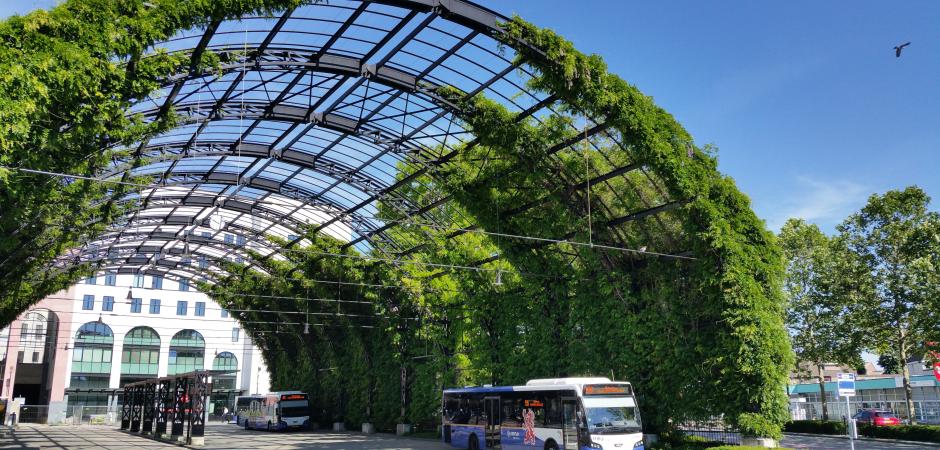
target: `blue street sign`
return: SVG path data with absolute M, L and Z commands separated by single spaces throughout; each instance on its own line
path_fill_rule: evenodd
M 838 395 L 842 397 L 856 396 L 855 379 L 855 374 L 849 373 L 841 373 L 837 375 L 837 379 Z

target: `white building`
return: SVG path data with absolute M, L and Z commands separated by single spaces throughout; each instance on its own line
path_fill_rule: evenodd
M 100 274 L 43 300 L 0 333 L 0 356 L 3 382 L 0 398 L 23 397 L 27 405 L 49 405 L 49 422 L 62 421 L 82 406 L 103 412 L 116 407 L 120 397 L 116 393 L 125 383 L 202 369 L 232 370 L 234 374 L 214 377 L 211 408 L 229 403 L 239 393 L 268 392 L 269 376 L 259 350 L 229 314 L 206 295 L 196 291 L 185 281 L 173 281 L 150 275 Z

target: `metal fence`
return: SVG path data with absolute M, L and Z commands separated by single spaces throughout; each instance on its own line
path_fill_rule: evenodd
M 49 407 L 46 405 L 21 405 L 17 419 L 18 423 L 31 423 L 46 424 L 48 420 L 48 413 Z
M 727 425 L 719 418 L 704 421 L 692 421 L 683 423 L 677 427 L 680 430 L 687 436 L 695 436 L 703 438 L 711 442 L 720 442 L 731 445 L 742 445 L 742 434 L 735 428 Z
M 67 423 L 74 425 L 113 425 L 117 424 L 118 414 L 115 410 L 109 410 L 108 406 L 94 406 L 74 405 L 69 407 L 66 412 Z
M 830 420 L 841 420 L 855 415 L 859 410 L 871 408 L 890 411 L 896 414 L 904 422 L 910 417 L 905 401 L 901 400 L 885 401 L 859 401 L 850 401 L 848 412 L 844 401 L 827 402 L 828 415 Z M 940 424 L 940 401 L 914 400 L 914 417 L 917 422 L 923 424 Z M 791 401 L 790 406 L 791 419 L 796 420 L 822 420 L 822 407 L 820 402 L 799 402 Z

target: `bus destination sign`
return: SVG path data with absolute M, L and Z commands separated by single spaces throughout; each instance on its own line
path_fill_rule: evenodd
M 281 400 L 303 400 L 307 398 L 306 394 L 289 394 L 285 395 L 281 395 Z
M 621 384 L 599 384 L 597 385 L 586 385 L 583 389 L 583 395 L 588 396 L 599 396 L 608 395 L 612 396 L 631 395 L 632 393 L 631 385 Z

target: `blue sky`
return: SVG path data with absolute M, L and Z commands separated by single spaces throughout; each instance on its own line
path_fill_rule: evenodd
M 751 197 L 755 210 L 775 232 L 787 217 L 803 217 L 830 231 L 847 215 L 861 207 L 870 194 L 917 184 L 940 199 L 940 25 L 940 1 L 914 0 L 905 2 L 847 1 L 782 1 L 773 3 L 736 0 L 706 2 L 689 0 L 673 1 L 528 0 L 524 1 L 480 0 L 483 4 L 506 14 L 515 12 L 533 23 L 559 31 L 584 52 L 602 54 L 611 70 L 642 89 L 683 123 L 699 143 L 717 145 L 721 170 L 735 179 L 741 189 Z M 54 4 L 51 0 L 10 0 L 0 3 L 0 17 Z M 893 45 L 911 41 L 901 58 L 894 58 Z M 932 209 L 940 209 L 940 200 L 933 200 Z
M 775 232 L 787 217 L 802 216 L 829 231 L 847 215 L 861 207 L 870 194 L 917 184 L 933 196 L 932 210 L 940 206 L 940 2 L 812 1 L 761 2 L 745 1 L 580 1 L 542 0 L 513 2 L 487 1 L 483 3 L 503 12 L 511 11 L 541 26 L 551 28 L 573 41 L 580 50 L 601 54 L 613 71 L 637 86 L 682 122 L 700 144 L 711 143 L 719 147 L 720 170 L 736 179 L 740 188 L 751 197 L 756 211 Z M 895 58 L 893 46 L 911 41 L 900 58 Z

